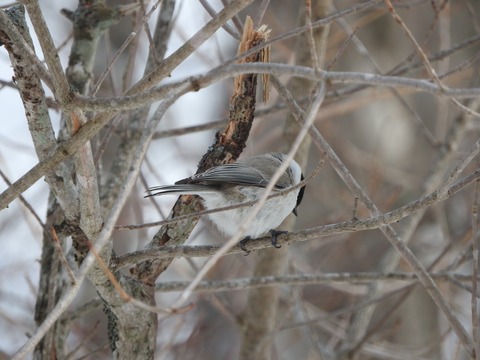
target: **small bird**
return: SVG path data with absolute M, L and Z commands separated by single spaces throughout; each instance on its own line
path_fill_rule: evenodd
M 173 185 L 155 186 L 148 190 L 152 193 L 144 197 L 156 196 L 168 194 L 185 195 L 199 195 L 203 200 L 204 207 L 208 210 L 229 206 L 251 201 L 259 200 L 274 173 L 286 159 L 286 155 L 278 152 L 264 154 L 241 159 L 234 163 L 215 166 L 203 172 L 178 181 Z M 292 212 L 297 216 L 297 208 L 301 202 L 303 197 L 305 186 L 303 186 L 280 196 L 268 199 L 256 216 L 245 233 L 246 240 L 264 235 L 269 231 L 272 235 L 272 244 L 277 248 L 276 237 L 280 232 L 273 230 Z M 207 215 L 214 224 L 224 235 L 231 237 L 237 234 L 241 225 L 245 222 L 252 207 L 246 206 Z M 289 166 L 276 183 L 273 189 L 272 194 L 296 185 L 303 180 L 301 169 L 297 162 L 292 160 Z M 242 250 L 244 245 L 244 239 L 241 243 Z

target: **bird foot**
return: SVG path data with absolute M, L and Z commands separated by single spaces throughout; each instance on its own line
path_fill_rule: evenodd
M 282 246 L 277 244 L 277 236 L 279 235 L 288 233 L 287 231 L 283 231 L 273 230 L 273 229 L 269 231 L 271 235 L 271 243 L 273 247 L 278 248 L 276 249 L 281 248 L 281 247 Z M 240 249 L 244 251 L 244 255 L 246 256 L 252 251 L 246 250 L 245 246 L 248 241 L 252 239 L 249 235 L 239 242 Z
M 250 240 L 252 239 L 250 238 L 252 237 L 248 236 L 241 240 L 240 239 L 239 245 L 242 251 L 243 249 L 244 253 L 244 257 L 245 256 L 249 255 L 250 251 L 245 248 L 246 243 Z
M 289 233 L 286 231 L 281 231 L 273 230 L 274 229 L 270 230 L 271 238 L 271 242 L 272 246 L 273 246 L 278 249 L 279 248 L 281 248 L 281 245 L 278 245 L 277 242 L 277 236 L 279 235 Z

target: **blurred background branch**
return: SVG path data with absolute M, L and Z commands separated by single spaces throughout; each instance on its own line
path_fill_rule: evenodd
M 476 1 L 369 1 L 333 0 L 277 1 L 173 0 L 132 2 L 84 1 L 65 3 L 29 0 L 24 7 L 0 3 L 0 93 L 3 119 L 0 140 L 0 230 L 2 235 L 0 325 L 0 352 L 23 359 L 34 351 L 34 358 L 115 358 L 210 359 L 478 359 L 478 224 L 478 190 L 469 184 L 478 182 L 480 6 Z M 248 257 L 237 246 L 212 266 L 180 312 L 168 313 L 179 291 L 184 290 L 224 240 L 191 199 L 143 199 L 148 186 L 171 183 L 194 173 L 200 161 L 202 169 L 243 156 L 275 151 L 289 152 L 321 82 L 327 91 L 311 130 L 294 157 L 309 178 L 298 218 L 288 218 L 281 227 L 292 232 L 278 236 L 282 249 L 272 249 L 266 236 L 247 243 Z M 249 15 L 255 29 L 265 23 L 271 31 L 268 38 L 237 51 Z M 266 73 L 271 77 L 270 99 L 264 105 L 258 100 L 255 78 Z M 257 55 L 269 48 L 270 62 L 261 62 Z M 234 78 L 251 80 L 247 89 L 233 83 Z M 246 104 L 241 112 L 234 102 L 235 96 Z M 91 253 L 96 248 L 102 267 Z

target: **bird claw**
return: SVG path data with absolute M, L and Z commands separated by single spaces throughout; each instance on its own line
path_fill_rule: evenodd
M 271 237 L 272 235 L 271 242 L 272 246 L 273 246 L 278 249 L 279 248 L 281 248 L 281 245 L 278 245 L 277 242 L 277 236 L 283 234 L 287 233 L 287 231 L 279 231 L 271 229 L 273 230 L 270 230 Z
M 277 236 L 279 235 L 289 233 L 286 231 L 281 231 L 273 230 L 274 229 L 270 230 L 271 238 L 271 242 L 272 246 L 278 249 L 282 246 L 277 244 Z M 239 245 L 240 249 L 244 251 L 244 256 L 245 256 L 249 255 L 251 251 L 247 250 L 245 247 L 246 243 L 252 238 L 248 236 L 243 239 L 239 241 Z
M 240 239 L 239 245 L 242 251 L 243 249 L 244 253 L 244 257 L 245 256 L 249 255 L 250 251 L 245 248 L 245 244 L 250 240 L 252 239 L 250 238 L 252 237 L 248 236 L 241 240 Z

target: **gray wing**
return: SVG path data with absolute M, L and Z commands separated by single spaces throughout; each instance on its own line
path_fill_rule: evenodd
M 275 172 L 281 165 L 284 160 L 285 155 L 281 153 L 267 153 L 269 154 L 254 156 L 239 160 L 239 164 L 240 163 L 247 165 L 255 169 L 259 169 L 268 183 Z M 283 189 L 287 188 L 292 185 L 292 181 L 287 173 L 289 170 L 285 171 L 280 177 L 275 186 L 276 189 Z
M 204 172 L 176 182 L 175 184 L 192 184 L 215 185 L 229 184 L 261 187 L 265 187 L 268 183 L 268 181 L 262 173 L 262 172 L 248 165 L 240 163 L 233 163 L 231 164 L 220 165 L 207 170 Z
M 147 190 L 151 193 L 143 197 L 148 197 L 168 194 L 175 195 L 198 195 L 204 193 L 212 192 L 219 190 L 215 187 L 206 185 L 198 184 L 181 184 L 179 185 L 165 185 L 152 187 Z

